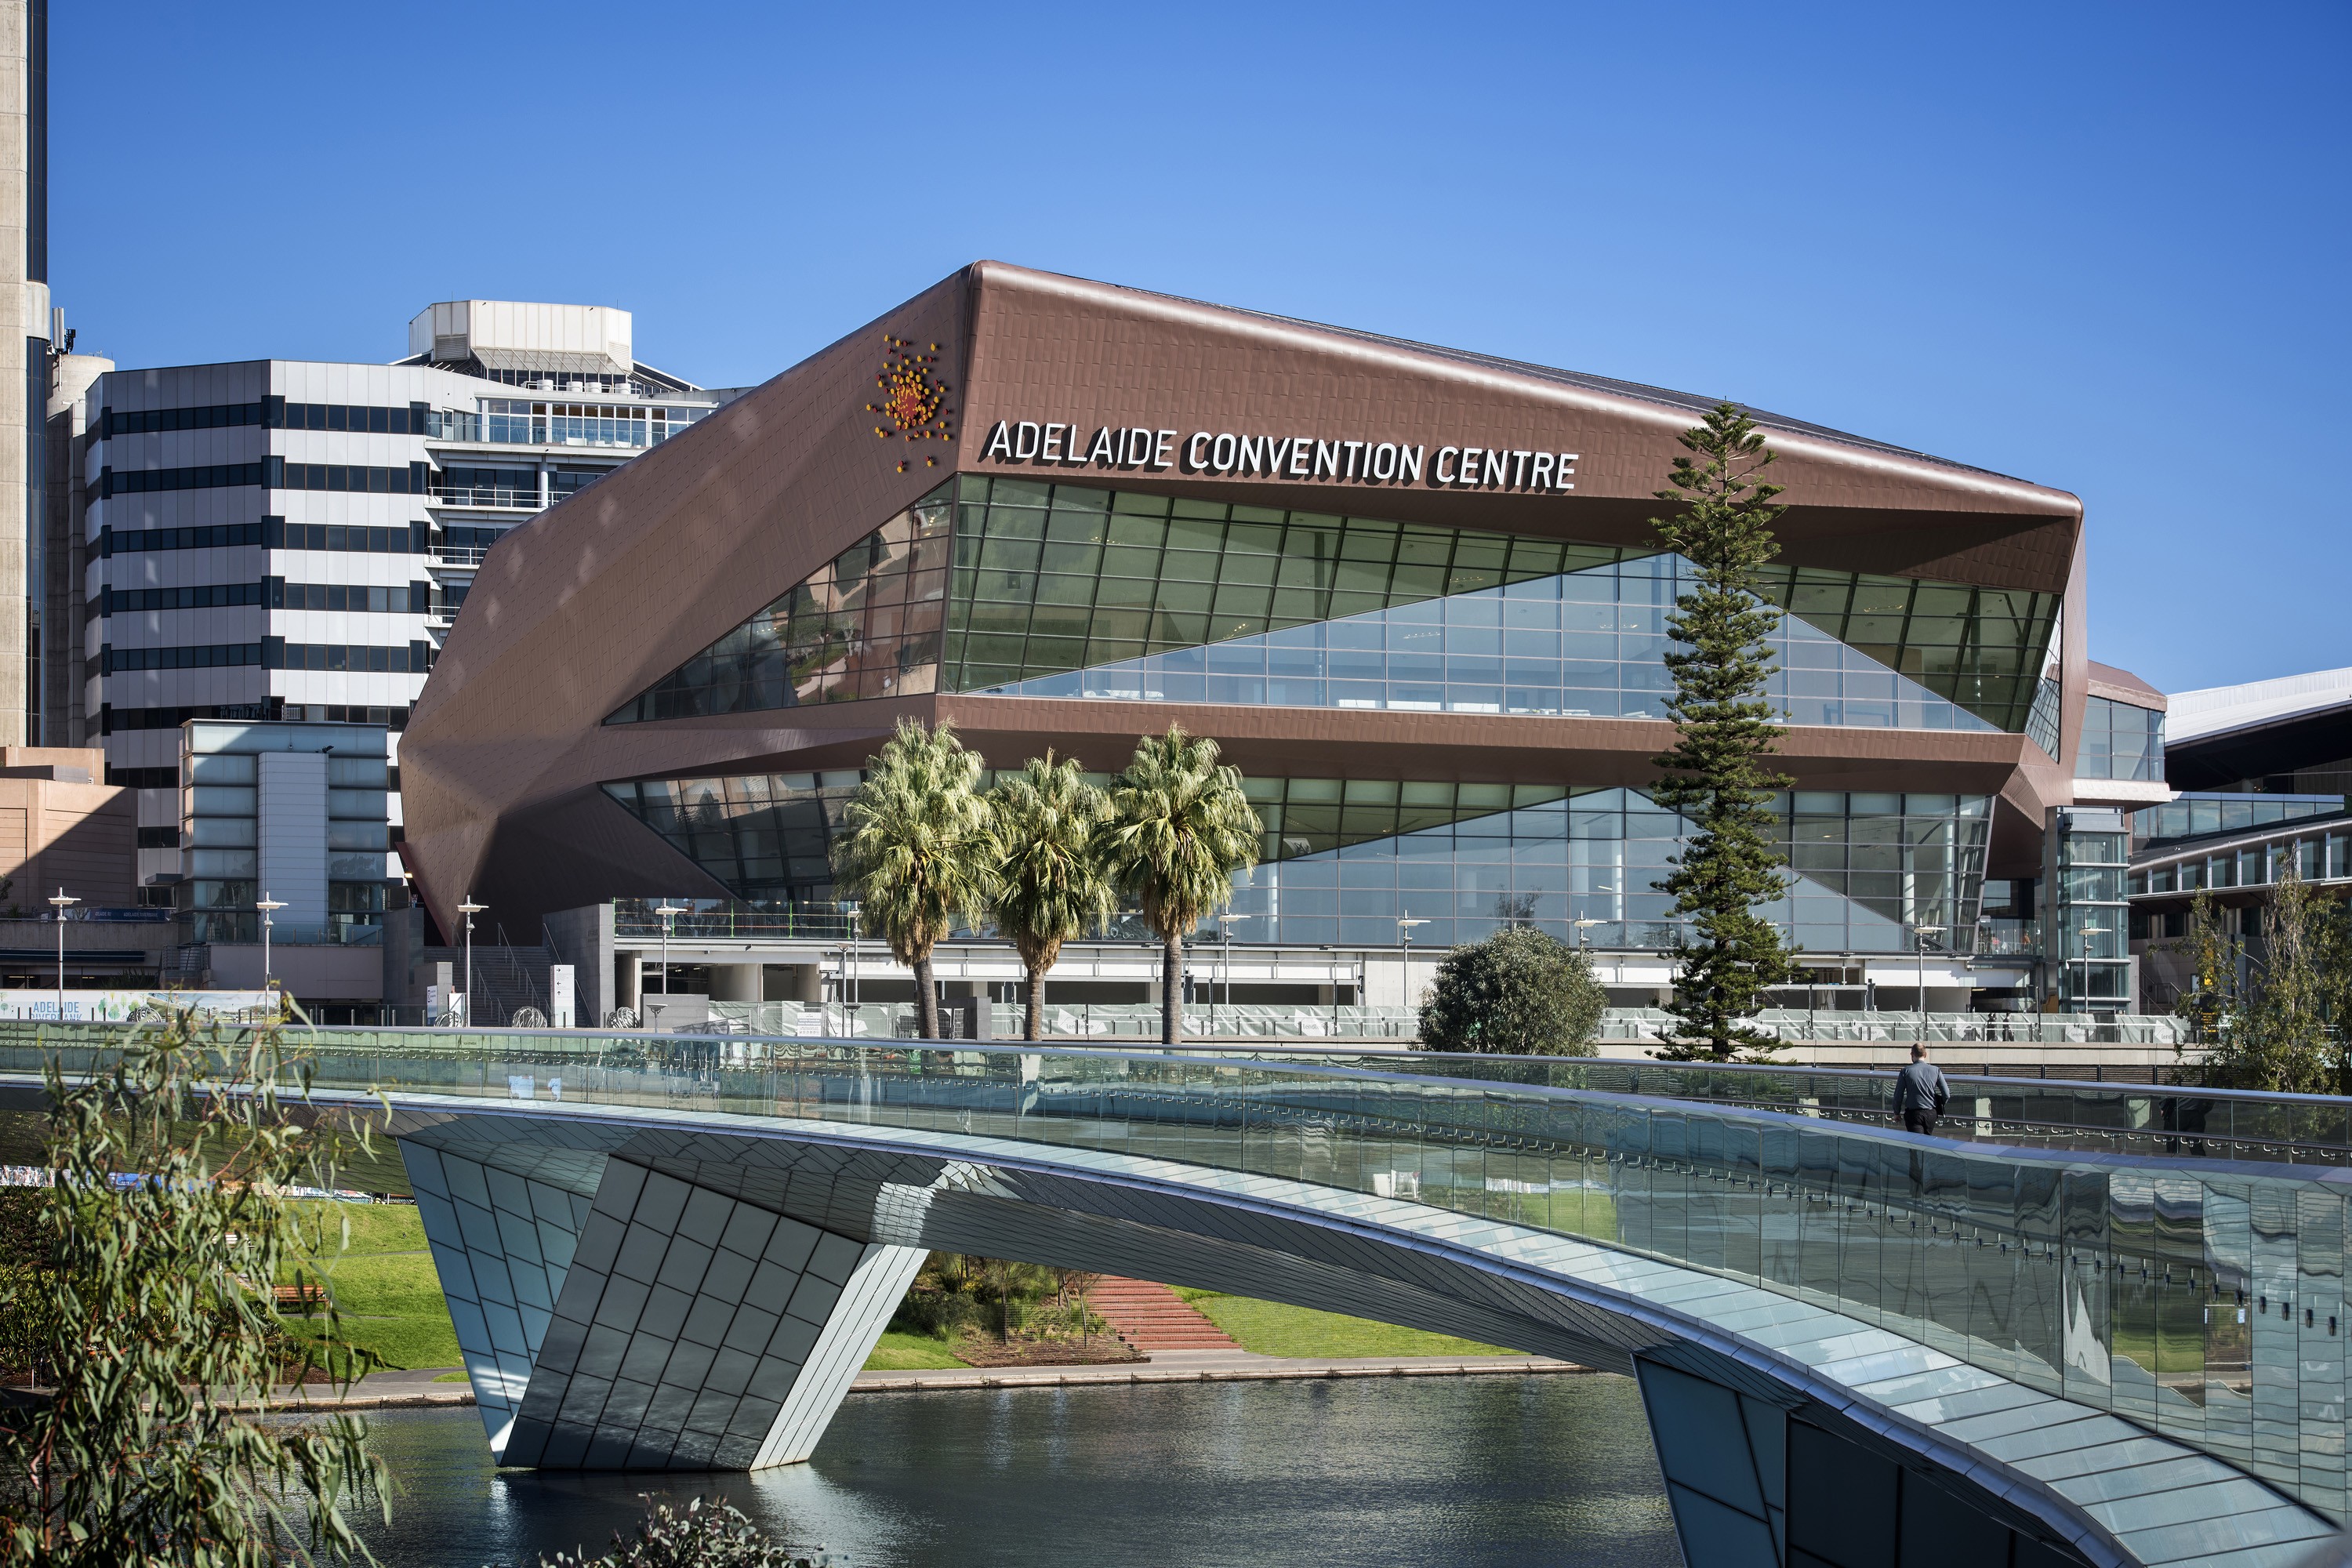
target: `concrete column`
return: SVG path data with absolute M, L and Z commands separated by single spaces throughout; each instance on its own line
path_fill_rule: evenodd
M 763 1000 L 815 1005 L 822 1001 L 822 973 L 819 964 L 766 965 L 763 971 Z
M 642 963 L 640 955 L 635 951 L 623 951 L 615 955 L 614 1007 L 639 1008 L 642 1001 Z
M 761 967 L 754 963 L 714 964 L 710 966 L 709 999 L 716 1002 L 755 1003 L 761 1000 Z

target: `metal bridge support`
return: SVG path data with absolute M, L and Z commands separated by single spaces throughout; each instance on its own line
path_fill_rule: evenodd
M 859 1242 L 614 1156 L 551 1150 L 529 1177 L 404 1139 L 400 1143 L 495 1458 L 500 1464 L 553 1468 L 748 1469 L 806 1459 L 926 1255 L 922 1248 Z

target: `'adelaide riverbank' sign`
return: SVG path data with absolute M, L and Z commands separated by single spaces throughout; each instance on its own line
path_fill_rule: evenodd
M 1298 480 L 1398 485 L 1424 483 L 1445 488 L 1488 488 L 1563 492 L 1572 489 L 1577 453 L 1454 446 L 1438 447 L 1432 461 L 1427 446 L 1357 439 L 1325 441 L 1305 437 L 1194 432 L 1180 443 L 1177 429 L 1099 426 L 1087 437 L 1080 425 L 999 419 L 991 429 L 982 461 L 1035 467 L 1266 476 Z

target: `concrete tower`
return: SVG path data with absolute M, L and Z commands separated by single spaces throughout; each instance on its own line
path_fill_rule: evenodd
M 41 565 L 50 348 L 50 309 L 47 272 L 47 0 L 0 0 L 0 745 L 39 743 L 41 697 L 37 669 L 43 592 Z

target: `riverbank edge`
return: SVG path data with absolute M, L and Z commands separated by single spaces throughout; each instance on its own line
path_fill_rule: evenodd
M 1312 1381 L 1389 1377 L 1513 1375 L 1590 1373 L 1594 1370 L 1578 1363 L 1537 1357 L 1484 1358 L 1386 1357 L 1325 1361 L 1287 1361 L 1283 1358 L 1262 1358 L 1266 1364 L 1230 1363 L 1205 1366 L 1152 1363 L 964 1370 L 936 1369 L 860 1373 L 849 1387 L 852 1394 L 1136 1384 Z M 289 1389 L 275 1392 L 266 1408 L 280 1411 L 340 1411 L 472 1406 L 477 1402 L 470 1387 L 455 1385 L 382 1393 L 354 1392 L 339 1397 Z

